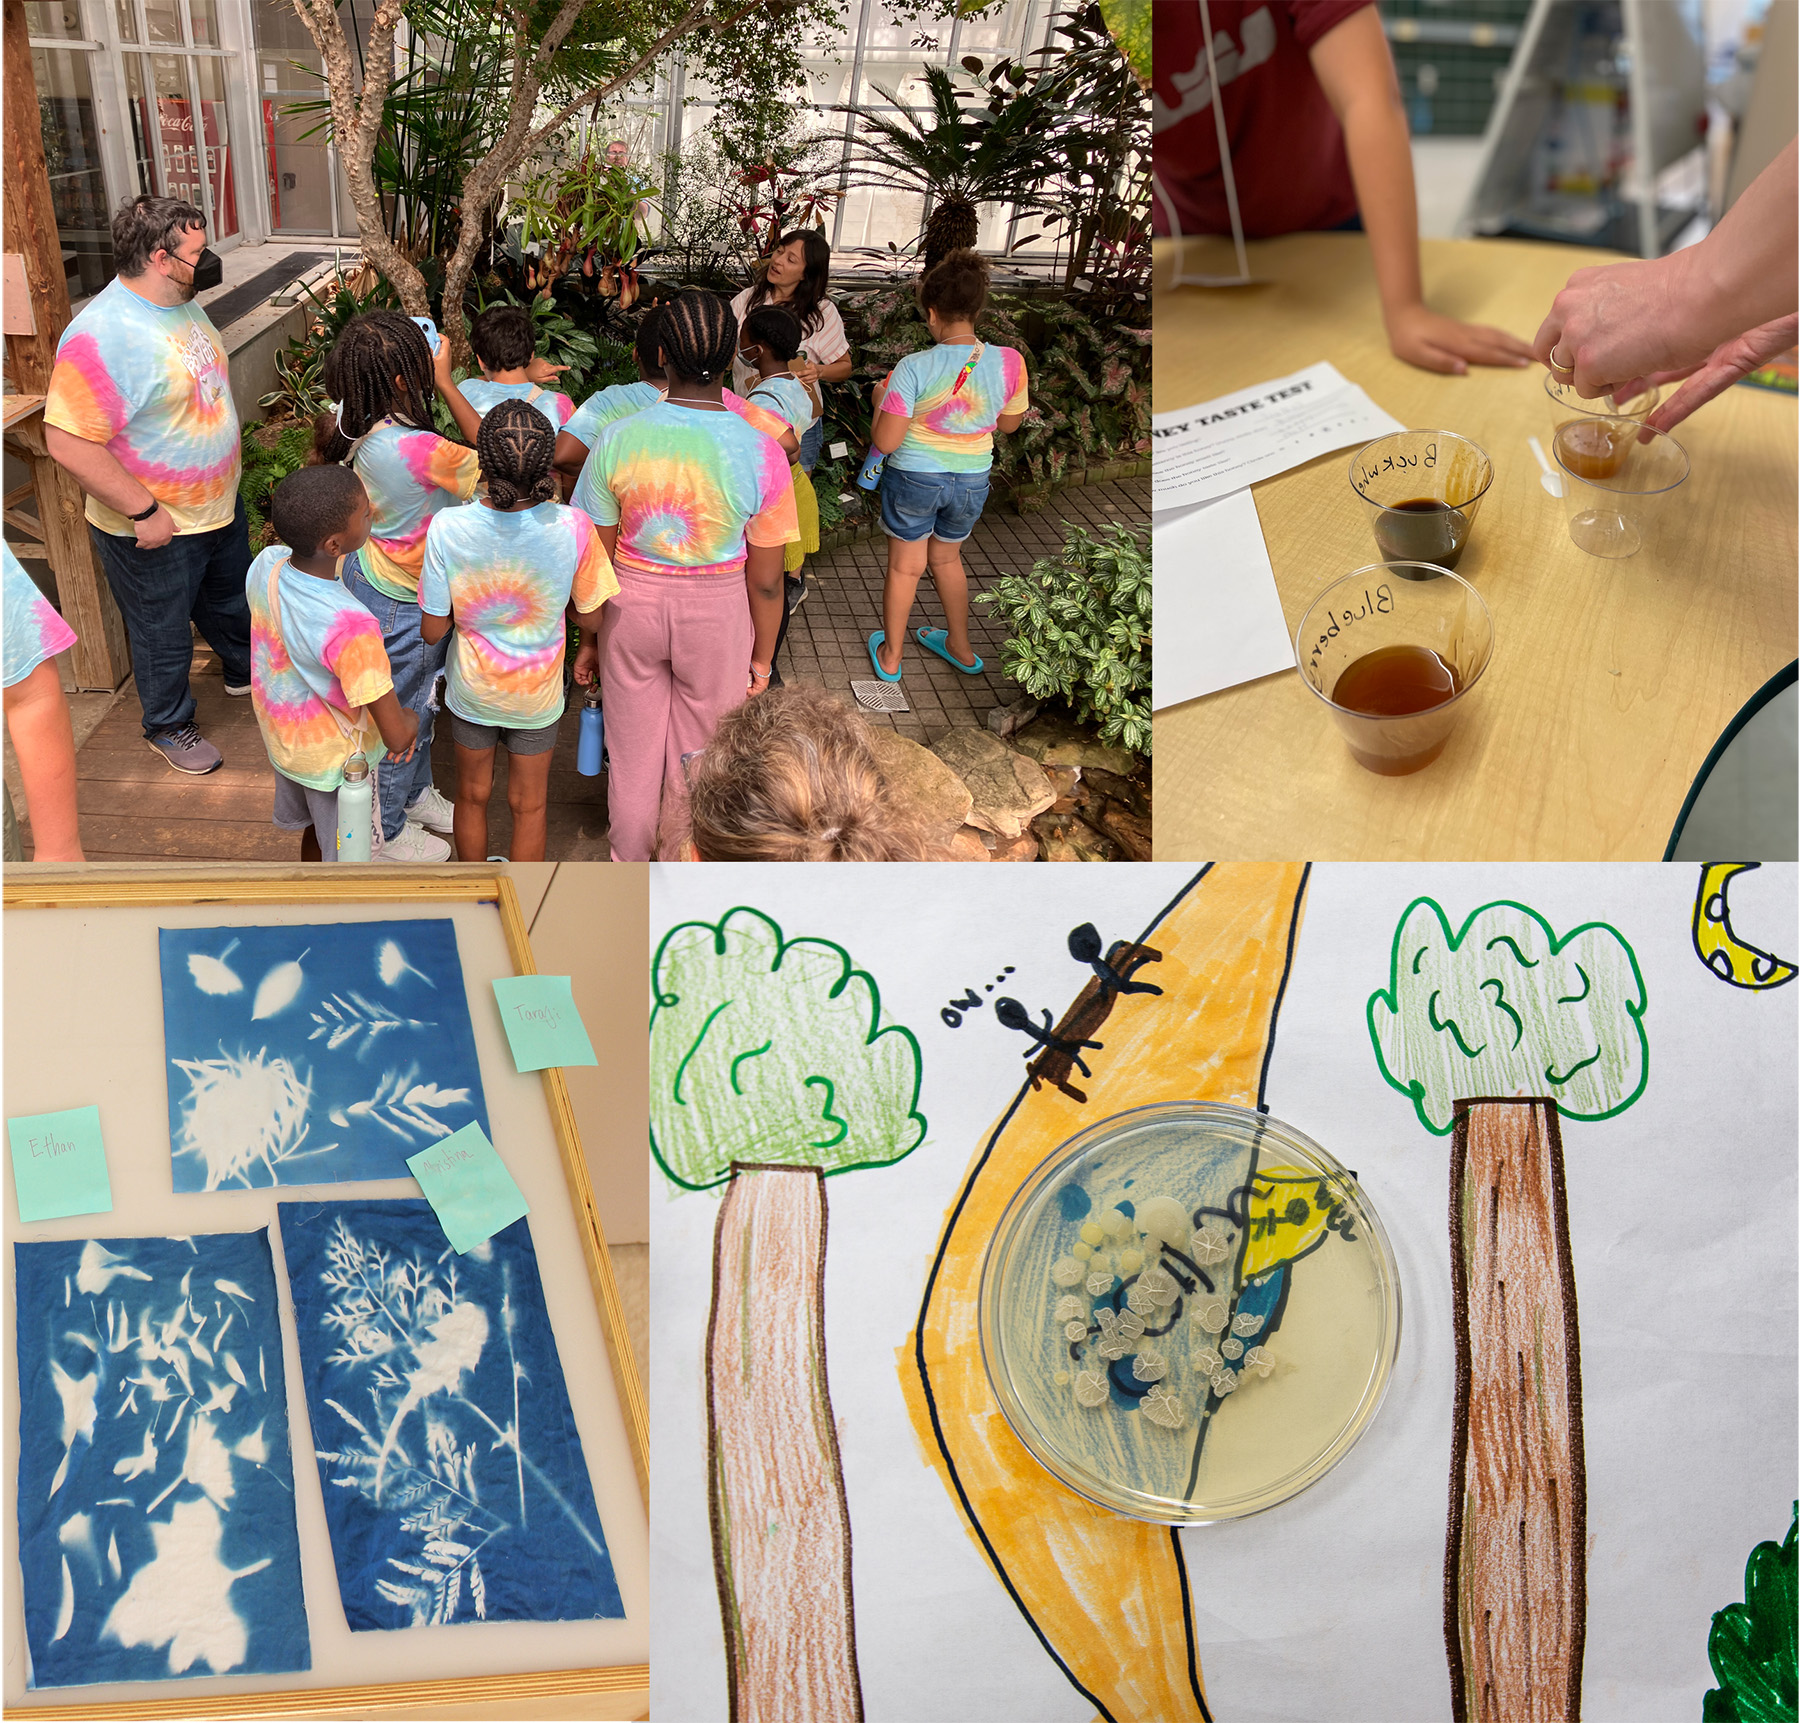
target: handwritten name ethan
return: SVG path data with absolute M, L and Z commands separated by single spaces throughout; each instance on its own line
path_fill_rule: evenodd
M 50 1135 L 32 1135 L 27 1138 L 28 1151 L 32 1159 L 57 1157 L 77 1151 L 77 1143 Z

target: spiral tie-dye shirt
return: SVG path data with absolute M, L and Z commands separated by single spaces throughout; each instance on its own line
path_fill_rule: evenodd
M 360 553 L 363 572 L 371 585 L 391 598 L 416 602 L 427 530 L 434 515 L 473 496 L 480 476 L 476 450 L 386 418 L 356 443 L 350 462 L 369 494 L 374 517 L 370 538 Z
M 991 344 L 953 343 L 906 355 L 896 364 L 881 394 L 881 410 L 911 420 L 905 439 L 888 457 L 888 465 L 908 471 L 985 472 L 992 466 L 993 432 L 1000 416 L 1024 412 L 1028 406 L 1028 381 L 1024 359 L 1016 349 Z
M 479 378 L 466 381 L 458 386 L 465 399 L 482 418 L 502 400 L 515 399 L 533 407 L 557 429 L 565 427 L 577 409 L 569 396 L 528 382 L 505 383 Z

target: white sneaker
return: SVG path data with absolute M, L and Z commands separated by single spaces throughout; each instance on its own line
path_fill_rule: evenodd
M 436 863 L 450 860 L 452 846 L 443 839 L 429 832 L 409 819 L 395 838 L 384 842 L 374 859 L 386 862 L 407 863 Z
M 453 805 L 432 784 L 405 810 L 407 821 L 446 836 L 453 833 Z

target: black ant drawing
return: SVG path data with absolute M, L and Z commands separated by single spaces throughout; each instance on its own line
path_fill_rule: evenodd
M 1110 949 L 1103 948 L 1100 935 L 1093 924 L 1087 923 L 1072 930 L 1068 937 L 1068 948 L 1072 957 L 1090 967 L 1104 990 L 1122 993 L 1143 993 L 1161 995 L 1163 990 L 1154 984 L 1137 982 L 1130 978 L 1131 971 L 1148 959 L 1141 955 L 1132 955 L 1143 950 L 1117 941 Z M 1115 968 L 1113 959 L 1125 956 L 1125 968 Z
M 1033 1021 L 1029 1010 L 1016 999 L 1004 996 L 995 1001 L 995 1016 L 1003 1027 L 1026 1034 L 1047 1052 L 1062 1057 L 1088 1078 L 1092 1072 L 1080 1056 L 1080 1049 L 1101 1050 L 1104 1044 L 1096 1040 L 1059 1038 L 1052 1027 L 1051 1012 L 1047 1009 L 1042 1011 L 1043 1023 L 1041 1027 Z

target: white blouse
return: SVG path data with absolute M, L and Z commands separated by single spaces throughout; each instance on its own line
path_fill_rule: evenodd
M 850 346 L 840 315 L 834 303 L 828 298 L 821 301 L 818 308 L 822 313 L 822 320 L 812 332 L 803 335 L 803 349 L 808 359 L 822 367 L 850 354 Z M 734 358 L 732 388 L 735 393 L 747 395 L 754 379 L 749 370 Z M 731 308 L 740 326 L 748 313 L 752 287 L 745 287 L 731 301 Z M 763 305 L 780 303 L 765 298 Z

